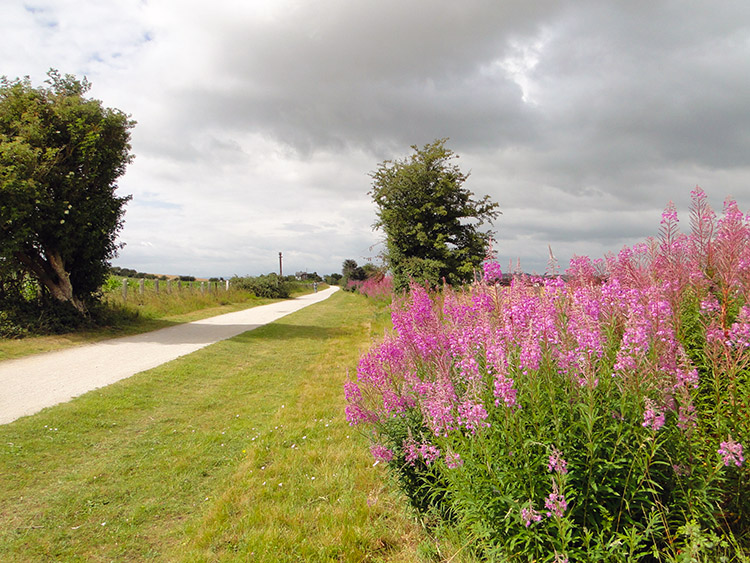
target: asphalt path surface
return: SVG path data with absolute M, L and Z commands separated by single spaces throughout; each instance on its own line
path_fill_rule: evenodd
M 193 352 L 214 343 L 240 334 L 276 320 L 329 297 L 338 287 L 330 287 L 324 290 L 292 299 L 235 312 L 137 335 L 113 339 L 60 351 L 0 362 L 0 424 L 5 424 L 24 416 L 33 414 L 47 407 L 61 403 L 94 389 L 102 387 Z

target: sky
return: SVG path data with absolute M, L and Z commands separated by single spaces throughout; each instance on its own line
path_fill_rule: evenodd
M 524 271 L 544 273 L 551 249 L 563 269 L 574 254 L 598 258 L 657 234 L 662 210 L 673 200 L 685 231 L 689 228 L 690 191 L 700 184 L 718 213 L 729 195 L 747 212 L 750 205 L 750 3 L 745 0 L 700 1 L 682 0 L 316 0 L 11 0 L 0 3 L 0 76 L 29 78 L 41 86 L 50 67 L 91 80 L 90 96 L 131 115 L 138 123 L 132 131 L 133 162 L 118 183 L 118 194 L 131 194 L 119 240 L 126 244 L 113 264 L 150 273 L 223 277 L 278 272 L 278 252 L 283 252 L 285 274 L 298 271 L 339 272 L 344 259 L 377 263 L 384 249 L 384 234 L 371 228 L 376 218 L 369 174 L 385 159 L 400 159 L 441 137 L 459 157 L 456 164 L 471 175 L 463 187 L 498 203 L 503 214 L 494 222 L 496 257 L 505 269 L 519 260 Z

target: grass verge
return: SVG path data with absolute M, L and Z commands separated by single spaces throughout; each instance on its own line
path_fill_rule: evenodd
M 117 290 L 105 295 L 102 305 L 105 309 L 104 316 L 111 320 L 107 325 L 68 333 L 26 337 L 19 339 L 0 339 L 0 361 L 18 358 L 39 353 L 49 352 L 117 337 L 132 335 L 271 303 L 279 299 L 258 298 L 248 291 L 238 290 L 201 291 L 186 289 L 157 294 L 152 290 L 142 294 L 135 292 L 125 301 Z M 291 296 L 295 297 L 312 291 L 297 286 Z
M 173 561 L 410 561 L 424 537 L 384 478 L 383 467 L 373 467 L 366 440 L 344 422 L 342 386 L 347 369 L 354 369 L 359 354 L 369 346 L 371 334 L 381 332 L 387 321 L 386 310 L 357 295 L 337 291 L 330 299 L 260 328 L 0 428 L 0 552 L 6 561 L 137 561 L 150 560 Z

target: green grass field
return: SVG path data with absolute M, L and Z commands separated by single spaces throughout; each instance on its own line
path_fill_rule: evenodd
M 372 335 L 381 335 L 388 322 L 387 310 L 357 295 L 337 291 L 330 299 L 260 328 L 0 428 L 0 561 L 415 561 L 417 552 L 436 552 L 379 466 L 374 467 L 367 449 L 367 438 L 345 424 L 342 386 L 348 370 L 355 370 L 358 356 L 369 346 Z

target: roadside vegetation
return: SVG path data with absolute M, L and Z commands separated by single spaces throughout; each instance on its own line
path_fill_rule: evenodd
M 0 549 L 4 561 L 62 560 L 69 561 L 329 561 L 414 561 L 417 553 L 436 551 L 389 482 L 382 463 L 375 466 L 367 450 L 367 438 L 346 424 L 341 386 L 374 335 L 382 334 L 390 322 L 385 305 L 348 292 L 338 292 L 326 301 L 247 333 L 0 428 Z
M 750 467 L 746 459 L 750 442 L 750 268 L 750 220 L 730 198 L 718 219 L 700 188 L 693 191 L 690 235 L 679 232 L 677 215 L 671 203 L 662 216 L 660 237 L 598 261 L 575 256 L 565 276 L 556 275 L 554 263 L 546 277 L 515 276 L 509 288 L 498 285 L 502 274 L 496 261 L 484 262 L 484 280 L 463 289 L 432 290 L 416 284 L 391 307 L 394 330 L 362 357 L 355 377 L 345 385 L 347 419 L 372 433 L 372 457 L 388 465 L 415 509 L 456 532 L 467 554 L 485 560 L 512 562 L 746 562 L 750 560 Z
M 0 311 L 0 361 L 42 352 L 46 352 L 114 337 L 140 333 L 265 304 L 284 298 L 295 297 L 313 291 L 311 283 L 285 280 L 280 293 L 272 291 L 277 287 L 267 280 L 273 276 L 232 278 L 228 291 L 223 281 L 206 282 L 201 290 L 201 281 L 175 281 L 168 287 L 165 281 L 160 281 L 160 288 L 157 293 L 155 279 L 144 279 L 142 289 L 140 279 L 129 279 L 126 296 L 122 292 L 123 278 L 111 276 L 102 288 L 99 302 L 89 310 L 89 316 L 83 317 L 69 307 L 49 302 L 42 296 L 30 290 L 26 299 L 16 307 Z M 256 295 L 257 286 L 261 288 Z

